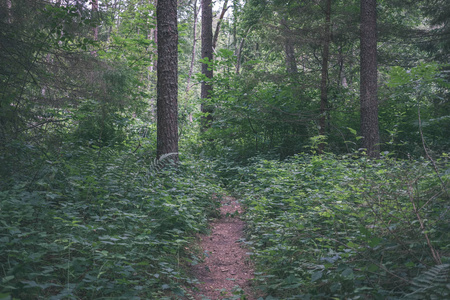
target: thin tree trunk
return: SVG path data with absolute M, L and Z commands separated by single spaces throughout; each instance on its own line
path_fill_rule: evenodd
M 224 4 L 223 5 L 222 10 L 217 23 L 213 39 L 213 49 L 215 49 L 217 44 L 218 36 L 220 31 L 220 27 L 223 20 L 225 14 L 228 9 L 228 0 L 225 0 Z
M 238 0 L 233 0 L 233 28 L 232 32 L 233 40 L 233 45 L 235 50 L 235 54 L 237 54 L 237 25 L 238 21 L 237 14 L 237 5 Z
M 94 16 L 97 17 L 98 11 L 98 0 L 92 0 L 92 11 Z M 98 26 L 95 26 L 93 29 L 94 42 L 98 40 Z
M 338 57 L 339 73 L 339 79 L 337 83 L 338 88 L 345 87 L 343 88 L 347 88 L 348 86 L 344 66 L 344 58 L 342 46 L 340 46 L 338 51 L 339 51 Z
M 290 74 L 296 74 L 298 73 L 297 62 L 296 62 L 294 46 L 293 47 L 292 41 L 289 35 L 290 35 L 290 30 L 286 20 L 282 17 L 281 24 L 282 29 L 281 27 L 282 32 L 284 32 L 284 41 L 285 59 L 287 72 Z
M 213 48 L 212 41 L 213 43 L 212 28 L 212 0 L 203 0 L 202 3 L 202 59 L 207 60 L 211 64 L 213 60 Z M 213 119 L 214 107 L 207 103 L 211 95 L 212 89 L 212 84 L 206 81 L 202 81 L 201 88 L 201 96 L 202 100 L 201 109 L 202 113 L 207 114 L 202 120 L 202 129 L 205 130 L 210 127 L 211 123 Z M 202 74 L 210 80 L 213 78 L 213 73 L 212 66 L 207 63 L 202 63 Z
M 321 97 L 320 108 L 319 131 L 319 135 L 325 136 L 326 132 L 326 118 L 328 102 L 327 85 L 328 71 L 329 49 L 331 37 L 330 38 L 331 8 L 331 0 L 327 0 L 326 6 L 325 17 L 325 22 L 323 42 L 322 61 L 321 84 Z M 319 153 L 323 153 L 325 145 L 324 143 L 319 143 Z
M 197 29 L 197 25 L 198 15 L 199 11 L 197 11 L 197 0 L 195 0 L 194 3 L 194 15 L 193 34 L 193 42 L 191 60 L 190 67 L 188 75 L 186 89 L 186 93 L 188 93 L 190 89 L 190 83 L 193 72 L 195 60 L 196 48 L 197 37 L 196 33 Z
M 158 23 L 153 30 L 153 36 L 155 44 L 158 45 Z M 153 70 L 157 70 L 158 65 L 158 61 L 156 58 L 153 62 Z M 156 8 L 158 5 L 158 0 L 154 0 L 154 4 Z M 157 46 L 155 56 L 159 55 L 158 54 L 158 48 Z
M 287 72 L 290 74 L 298 74 L 298 70 L 295 55 L 295 51 L 290 38 L 287 38 L 285 41 L 285 46 L 286 62 Z
M 8 25 L 13 23 L 12 8 L 12 4 L 11 0 L 6 0 L 7 17 L 6 21 Z
M 178 40 L 177 17 L 177 0 L 165 0 L 163 1 L 158 1 L 157 8 L 158 44 L 157 92 L 157 157 L 160 158 L 164 155 L 171 154 L 172 161 L 178 161 L 178 110 L 177 106 L 178 78 Z
M 253 26 L 250 26 L 247 31 L 245 35 L 246 36 L 243 36 L 240 43 L 238 49 L 237 47 L 237 51 L 236 55 L 237 57 L 236 68 L 236 74 L 238 74 L 240 73 L 241 59 L 242 51 L 245 41 L 245 40 L 249 33 L 252 27 Z
M 98 0 L 92 0 L 92 17 L 94 18 L 98 18 Z M 98 27 L 97 25 L 92 29 L 93 31 L 93 39 L 94 41 L 98 41 Z M 98 51 L 94 50 L 90 52 L 93 56 L 97 56 L 97 52 Z
M 157 67 L 157 59 L 153 59 L 157 57 L 157 49 L 154 49 L 150 54 L 150 59 L 152 60 L 152 64 L 150 64 L 149 69 L 150 72 L 153 72 Z M 155 45 L 157 45 L 157 27 L 150 29 L 150 32 L 148 38 L 149 40 L 154 41 Z
M 158 59 L 158 29 L 158 25 L 157 23 L 155 27 L 150 29 L 150 40 L 153 40 L 156 46 L 150 55 L 151 55 L 152 64 L 149 66 L 149 70 L 148 79 L 150 80 L 151 76 L 150 73 L 153 73 L 156 69 L 157 71 Z M 154 120 L 155 115 L 157 119 L 156 112 L 155 114 L 157 104 L 154 98 L 150 98 L 150 106 L 151 116 Z M 159 1 L 155 0 L 150 0 L 150 2 L 153 2 L 155 7 L 157 7 Z
M 196 52 L 197 32 L 197 27 L 198 15 L 200 11 L 201 7 L 197 10 L 197 0 L 195 0 L 194 3 L 194 14 L 193 35 L 193 42 L 191 60 L 190 67 L 187 80 L 186 89 L 186 94 L 188 94 L 190 90 L 191 86 L 190 84 L 193 72 L 195 60 Z M 193 118 L 192 113 L 189 113 L 189 121 L 193 123 Z M 186 103 L 187 107 L 188 103 Z
M 361 14 L 360 37 L 361 51 L 360 56 L 361 60 L 360 81 L 360 98 L 361 120 L 360 118 L 362 141 L 362 146 L 366 149 L 368 157 L 378 158 L 380 154 L 379 135 L 378 112 L 377 85 L 377 38 L 376 34 L 377 28 L 376 5 L 376 0 L 361 0 Z

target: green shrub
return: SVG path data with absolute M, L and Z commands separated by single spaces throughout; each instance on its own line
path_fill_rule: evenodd
M 393 299 L 410 293 L 410 282 L 430 266 L 434 266 L 449 259 L 450 232 L 448 194 L 430 164 L 424 161 L 411 162 L 390 160 L 370 161 L 363 157 L 345 157 L 300 155 L 283 162 L 263 159 L 255 160 L 250 166 L 239 169 L 238 174 L 226 179 L 232 189 L 242 197 L 247 208 L 246 218 L 248 223 L 248 243 L 252 248 L 258 271 L 256 281 L 264 292 L 279 299 Z M 441 177 L 448 186 L 448 174 Z M 448 161 L 441 166 L 448 170 Z
M 214 182 L 210 163 L 202 160 L 191 161 L 186 157 L 178 168 L 168 166 L 163 169 L 158 168 L 159 161 L 152 161 L 142 154 L 105 147 L 97 149 L 79 148 L 59 160 L 49 161 L 43 171 L 46 175 L 32 184 L 18 182 L 10 189 L 0 192 L 0 296 L 18 299 L 98 299 L 103 297 L 127 299 L 140 298 L 153 299 L 172 294 L 181 296 L 184 292 L 183 287 L 191 284 L 194 280 L 185 273 L 184 267 L 193 253 L 190 246 L 193 234 L 204 230 L 209 216 L 215 213 L 218 203 L 212 196 L 221 191 Z

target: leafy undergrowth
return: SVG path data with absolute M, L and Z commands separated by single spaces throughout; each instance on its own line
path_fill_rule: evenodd
M 256 285 L 272 299 L 390 299 L 418 297 L 413 299 L 447 299 L 450 294 L 449 276 L 450 266 L 450 223 L 448 185 L 449 161 L 442 160 L 437 163 L 443 171 L 439 179 L 430 163 L 424 161 L 411 162 L 390 160 L 371 161 L 360 157 L 337 158 L 332 156 L 311 156 L 303 155 L 282 162 L 271 160 L 255 159 L 249 167 L 223 168 L 229 188 L 239 193 L 247 208 L 246 218 L 248 223 L 248 243 L 252 250 L 258 269 Z
M 126 299 L 162 299 L 184 294 L 183 286 L 189 286 L 193 280 L 183 272 L 183 264 L 189 263 L 190 252 L 189 247 L 193 234 L 205 229 L 208 217 L 217 212 L 218 201 L 211 196 L 221 191 L 216 184 L 208 162 L 199 160 L 193 162 L 185 158 L 179 168 L 171 168 L 166 161 L 152 161 L 131 151 L 125 153 L 107 148 L 99 149 L 81 148 L 57 160 L 47 162 L 40 172 L 40 180 L 21 181 L 0 193 L 0 299 L 98 299 L 103 298 Z M 161 164 L 167 164 L 162 171 Z

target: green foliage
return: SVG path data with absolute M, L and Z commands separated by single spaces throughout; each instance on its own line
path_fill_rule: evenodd
M 426 64 L 422 63 L 415 67 L 410 70 L 405 70 L 404 68 L 397 66 L 391 68 L 389 86 L 397 86 L 409 84 L 415 84 L 417 85 L 423 83 L 428 84 L 436 82 L 436 75 L 438 71 L 438 65 L 435 63 Z M 408 87 L 412 89 L 414 86 L 409 85 Z
M 404 296 L 405 299 L 445 299 L 450 297 L 450 264 L 444 264 L 435 266 L 425 272 L 414 278 L 413 282 L 411 289 L 413 292 Z
M 0 278 L 0 295 L 22 299 L 49 298 L 54 299 L 141 298 L 153 299 L 172 294 L 180 296 L 184 294 L 183 286 L 188 286 L 195 281 L 184 272 L 184 265 L 195 259 L 196 252 L 190 249 L 193 234 L 204 230 L 209 216 L 215 213 L 218 203 L 212 196 L 221 190 L 215 185 L 210 163 L 198 160 L 194 163 L 185 157 L 181 166 L 174 168 L 167 165 L 162 169 L 148 157 L 148 149 L 145 145 L 132 150 L 122 151 L 114 147 L 65 149 L 64 156 L 47 161 L 37 180 L 31 183 L 19 182 L 0 193 Z
M 147 73 L 145 68 L 150 66 L 156 58 L 151 56 L 156 47 L 151 35 L 153 28 L 155 28 L 155 8 L 153 4 L 149 3 L 143 3 L 133 0 L 125 3 L 122 11 L 118 12 L 117 20 L 120 20 L 120 24 L 112 30 L 110 38 L 104 42 L 101 49 L 98 53 L 102 59 L 113 61 L 123 61 L 128 67 L 132 68 L 136 71 Z
M 248 157 L 260 153 L 277 153 L 279 157 L 286 157 L 302 150 L 309 142 L 309 137 L 318 133 L 311 116 L 314 105 L 318 103 L 319 97 L 318 91 L 314 89 L 301 90 L 291 78 L 282 78 L 283 74 L 278 74 L 281 79 L 274 82 L 265 72 L 254 71 L 250 73 L 236 74 L 234 66 L 236 58 L 231 51 L 223 49 L 218 51 L 216 59 L 211 64 L 215 73 L 212 84 L 214 88 L 210 104 L 218 108 L 214 113 L 214 121 L 211 127 L 204 134 L 203 140 L 211 140 L 215 143 L 207 146 L 212 147 L 210 152 L 225 156 L 219 149 L 232 149 L 242 157 Z M 264 62 L 253 60 L 246 63 L 243 67 L 254 68 Z M 206 80 L 203 76 L 199 75 L 199 80 Z
M 68 140 L 78 145 L 94 144 L 100 146 L 124 143 L 129 138 L 125 128 L 131 121 L 130 115 L 142 112 L 143 98 L 147 96 L 139 78 L 139 73 L 119 61 L 113 62 L 102 62 L 94 52 L 98 45 L 91 36 L 93 27 L 98 26 L 99 19 L 91 14 L 85 6 L 85 1 L 79 1 L 77 5 L 59 5 L 45 1 L 18 0 L 11 3 L 11 7 L 2 2 L 1 26 L 0 77 L 1 86 L 0 97 L 0 149 L 1 155 L 0 186 L 8 185 L 10 180 L 31 174 L 39 174 L 44 156 L 54 154 L 61 151 L 61 145 Z
M 259 288 L 276 299 L 323 299 L 327 298 L 374 299 L 398 298 L 410 293 L 408 282 L 413 281 L 426 266 L 433 266 L 437 263 L 431 254 L 432 249 L 441 255 L 442 261 L 449 261 L 448 246 L 450 242 L 449 229 L 448 196 L 429 163 L 422 161 L 414 162 L 389 160 L 372 161 L 356 156 L 338 158 L 331 155 L 314 156 L 300 155 L 283 162 L 255 158 L 249 166 L 225 168 L 219 174 L 224 177 L 229 187 L 242 197 L 247 208 L 246 214 L 248 239 L 258 270 L 256 281 Z M 439 268 L 429 273 L 429 280 L 416 282 L 430 282 L 430 286 L 438 286 L 447 271 Z M 445 159 L 438 163 L 444 171 L 450 167 Z M 444 179 L 448 189 L 448 175 Z M 436 282 L 430 278 L 436 274 Z
M 214 87 L 213 104 L 217 106 L 214 117 L 215 123 L 204 138 L 213 140 L 243 157 L 247 157 L 260 153 L 275 153 L 282 158 L 306 151 L 311 137 L 319 135 L 318 124 L 321 117 L 320 104 L 321 53 L 323 49 L 324 1 L 247 1 L 233 16 L 233 23 L 224 28 L 227 39 L 221 44 L 229 53 L 218 52 L 215 58 L 217 64 L 214 68 Z M 449 30 L 446 21 L 448 7 L 433 6 L 431 1 L 394 1 L 390 3 L 384 2 L 378 4 L 379 42 L 379 119 L 382 150 L 403 158 L 409 155 L 416 157 L 424 154 L 419 130 L 417 104 L 421 106 L 422 127 L 427 145 L 439 153 L 448 151 L 449 113 L 448 66 L 438 63 L 421 47 L 426 43 L 442 44 L 436 50 L 448 56 L 443 45 L 449 42 L 442 34 Z M 328 140 L 324 151 L 342 154 L 358 150 L 360 142 L 355 142 L 347 127 L 358 131 L 360 125 L 359 110 L 359 36 L 358 31 L 359 1 L 333 1 L 331 11 L 332 37 L 330 42 L 327 81 L 326 128 L 324 134 Z M 296 72 L 286 72 L 287 65 L 295 62 Z M 213 146 L 210 152 L 217 153 L 222 148 Z M 287 54 L 288 44 L 294 49 L 292 55 Z M 217 66 L 227 60 L 227 67 Z M 236 66 L 240 66 L 240 73 L 236 74 Z M 441 58 L 440 62 L 449 61 Z
M 435 151 L 440 152 L 448 151 L 449 143 L 446 132 L 450 131 L 450 125 L 448 115 L 450 102 L 446 99 L 448 86 L 443 70 L 444 66 L 433 63 L 421 63 L 414 67 L 409 69 L 396 66 L 391 68 L 387 85 L 388 90 L 382 91 L 389 99 L 380 105 L 380 120 L 381 128 L 385 128 L 383 140 L 387 140 L 385 150 L 393 151 L 402 156 L 409 154 L 416 156 L 423 153 L 421 136 L 418 129 L 422 130 L 426 144 Z M 419 124 L 419 115 L 421 120 Z
M 136 122 L 136 118 L 132 118 L 131 115 L 141 113 L 143 109 L 148 103 L 144 100 L 147 95 L 144 90 L 138 86 L 142 83 L 137 79 L 138 74 L 129 67 L 117 65 L 115 69 L 109 70 L 101 69 L 95 72 L 98 76 L 103 76 L 94 83 L 101 88 L 96 93 L 92 93 L 93 98 L 85 98 L 79 99 L 77 105 L 71 105 L 66 109 L 70 109 L 70 114 L 65 114 L 70 121 L 70 126 L 73 132 L 69 131 L 76 142 L 84 145 L 88 144 L 94 144 L 98 146 L 104 146 L 124 143 L 130 135 L 127 131 L 131 125 Z

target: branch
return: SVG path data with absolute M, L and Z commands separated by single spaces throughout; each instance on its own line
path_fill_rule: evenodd
M 219 19 L 217 23 L 216 28 L 213 39 L 213 49 L 217 48 L 216 47 L 217 42 L 220 29 L 221 24 L 223 19 L 226 12 L 230 6 L 228 6 L 228 0 L 225 0 Z
M 431 162 L 436 173 L 441 183 L 443 191 L 447 194 L 447 197 L 449 194 L 446 188 L 445 184 L 440 175 L 437 167 L 435 162 L 430 155 L 427 149 L 423 133 L 421 121 L 420 106 L 420 104 L 418 104 L 418 112 L 419 130 L 424 150 L 427 157 Z

